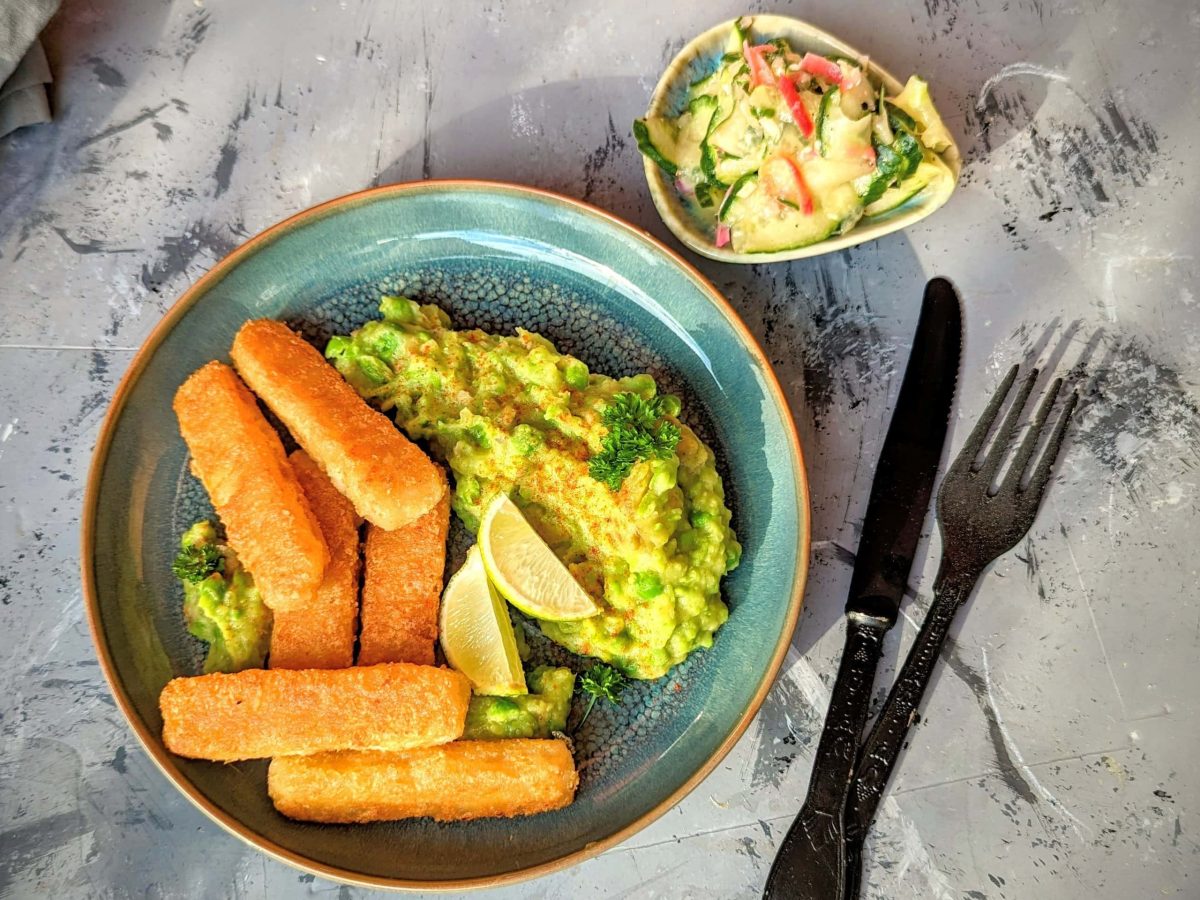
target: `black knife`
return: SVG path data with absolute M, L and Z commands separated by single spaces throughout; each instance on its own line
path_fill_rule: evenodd
M 841 900 L 846 889 L 848 861 L 844 817 L 884 635 L 895 623 L 927 511 L 944 444 L 961 352 L 961 314 L 958 296 L 948 280 L 936 278 L 928 282 L 910 358 L 876 471 L 866 513 L 847 605 L 847 632 L 841 663 L 818 747 L 805 803 L 778 851 L 763 893 L 765 900 Z

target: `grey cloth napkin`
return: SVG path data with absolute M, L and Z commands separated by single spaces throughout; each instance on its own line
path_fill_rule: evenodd
M 37 37 L 60 5 L 61 0 L 0 0 L 0 136 L 26 125 L 49 121 L 50 111 L 46 87 L 52 80 L 46 58 Z

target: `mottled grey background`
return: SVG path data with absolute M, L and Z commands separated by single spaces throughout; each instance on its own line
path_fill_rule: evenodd
M 870 53 L 899 76 L 922 72 L 966 155 L 962 187 L 944 210 L 909 232 L 815 261 L 738 269 L 700 262 L 762 340 L 788 391 L 804 438 L 812 482 L 815 541 L 809 592 L 786 671 L 749 732 L 709 780 L 658 822 L 598 860 L 488 897 L 753 897 L 800 801 L 841 638 L 840 614 L 870 480 L 911 337 L 923 281 L 935 272 L 955 279 L 968 304 L 965 373 L 951 439 L 956 447 L 1008 364 L 1035 354 L 1073 376 L 1086 396 L 1055 484 L 1029 539 L 995 566 L 968 607 L 868 848 L 868 898 L 1123 898 L 1200 896 L 1197 664 L 1200 612 L 1195 596 L 1198 421 L 1197 199 L 1193 145 L 1200 136 L 1200 12 L 1192 0 L 1127 4 L 1101 0 L 850 2 L 753 5 L 806 18 Z M 473 176 L 531 183 L 592 201 L 673 242 L 653 213 L 629 130 L 665 64 L 690 35 L 746 9 L 739 2 L 471 3 L 360 2 L 68 0 L 45 37 L 55 76 L 55 122 L 0 140 L 0 897 L 171 897 L 361 895 L 272 862 L 219 830 L 175 792 L 141 752 L 114 706 L 97 667 L 82 613 L 77 561 L 79 509 L 88 459 L 106 403 L 135 349 L 182 290 L 241 240 L 301 208 L 365 186 L 426 176 Z M 937 539 L 914 573 L 916 595 L 888 646 L 889 669 L 928 603 Z

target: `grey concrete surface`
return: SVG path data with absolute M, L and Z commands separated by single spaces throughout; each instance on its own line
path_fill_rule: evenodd
M 580 867 L 484 897 L 754 897 L 802 796 L 842 636 L 840 614 L 872 473 L 927 276 L 949 275 L 967 298 L 966 366 L 950 442 L 957 447 L 1007 365 L 1036 355 L 1070 376 L 1085 396 L 1050 495 L 1028 539 L 991 569 L 962 618 L 867 850 L 866 897 L 910 899 L 1200 897 L 1197 659 L 1200 654 L 1200 608 L 1195 597 L 1200 323 L 1193 143 L 1200 137 L 1200 12 L 1193 2 L 857 0 L 853 2 L 752 4 L 751 10 L 794 13 L 869 51 L 896 74 L 923 73 L 966 155 L 961 188 L 946 208 L 913 230 L 819 260 L 736 269 L 700 262 L 764 343 L 790 395 L 809 457 L 815 536 L 810 587 L 786 671 L 735 752 L 679 807 L 621 846 Z M 540 185 L 594 202 L 673 242 L 653 213 L 629 130 L 665 63 L 691 34 L 746 9 L 740 2 L 556 4 L 503 0 L 447 5 L 350 0 L 310 2 L 68 0 L 44 38 L 56 79 L 54 124 L 24 130 L 0 142 L 0 897 L 242 897 L 363 896 L 273 862 L 226 835 L 181 798 L 140 751 L 103 685 L 83 619 L 77 564 L 79 507 L 89 456 L 106 403 L 134 351 L 180 291 L 244 238 L 308 205 L 373 184 L 426 177 L 485 177 Z M 914 596 L 887 647 L 889 671 L 927 606 L 939 543 L 933 536 L 913 575 Z

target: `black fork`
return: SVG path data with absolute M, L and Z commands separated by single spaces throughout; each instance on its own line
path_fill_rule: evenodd
M 862 845 L 958 609 L 964 604 L 986 566 L 1013 547 L 1032 526 L 1078 398 L 1072 391 L 1052 429 L 1046 426 L 1063 382 L 1055 379 L 1039 406 L 1026 436 L 1018 445 L 1004 477 L 995 491 L 990 488 L 1009 454 L 1025 406 L 1038 377 L 1036 368 L 1027 375 L 987 454 L 977 459 L 1018 374 L 1018 366 L 1011 368 L 943 480 L 938 494 L 937 513 L 943 540 L 943 557 L 934 588 L 934 601 L 881 712 L 861 750 L 845 819 L 847 866 L 845 900 L 854 900 L 859 894 Z M 1035 463 L 1034 454 L 1048 432 L 1048 443 Z

